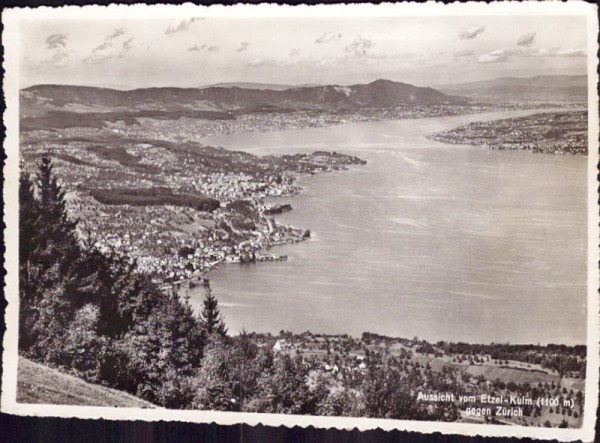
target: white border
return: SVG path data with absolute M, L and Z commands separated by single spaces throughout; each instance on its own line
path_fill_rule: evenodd
M 597 84 L 597 41 L 598 19 L 595 5 L 579 2 L 533 2 L 515 3 L 507 2 L 487 4 L 468 3 L 444 5 L 429 2 L 425 4 L 410 3 L 373 5 L 369 4 L 305 6 L 247 5 L 202 7 L 189 4 L 179 6 L 169 5 L 133 5 L 46 7 L 5 10 L 1 16 L 5 29 L 2 38 L 5 51 L 3 90 L 7 107 L 4 116 L 4 123 L 7 129 L 4 147 L 7 157 L 4 169 L 5 248 L 4 266 L 7 271 L 5 293 L 8 304 L 5 319 L 7 330 L 4 340 L 2 393 L 0 404 L 2 412 L 23 415 L 157 421 L 167 420 L 203 423 L 215 422 L 224 425 L 244 423 L 250 425 L 292 426 L 367 430 L 371 429 L 416 431 L 426 433 L 438 432 L 473 436 L 524 437 L 547 439 L 593 441 L 598 402 L 599 356 L 599 302 L 597 291 L 600 285 L 598 267 L 600 257 L 598 245 L 599 233 L 598 183 L 596 179 L 598 159 L 598 136 L 599 126 Z M 307 17 L 425 16 L 498 15 L 531 15 L 575 15 L 587 17 L 588 43 L 588 110 L 589 122 L 588 192 L 588 272 L 587 369 L 583 426 L 581 429 L 556 429 L 478 424 L 405 421 L 361 418 L 302 416 L 268 414 L 150 409 L 18 404 L 16 399 L 18 308 L 18 106 L 20 21 L 26 19 L 40 19 L 89 18 L 97 20 L 133 17 L 140 18 L 188 17 L 193 16 L 220 17 L 279 17 L 300 15 Z

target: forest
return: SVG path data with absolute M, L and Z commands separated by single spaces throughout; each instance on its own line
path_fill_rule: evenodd
M 186 193 L 187 194 L 176 194 L 171 189 L 162 187 L 153 187 L 149 188 L 113 189 L 90 189 L 90 194 L 101 203 L 112 205 L 123 205 L 125 204 L 138 206 L 161 205 L 168 205 L 188 207 L 201 211 L 211 212 L 220 207 L 220 201 L 205 196 Z

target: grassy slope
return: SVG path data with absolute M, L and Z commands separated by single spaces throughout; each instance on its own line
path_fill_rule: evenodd
M 88 383 L 76 377 L 62 373 L 57 370 L 36 363 L 24 358 L 19 358 L 17 389 L 17 401 L 22 403 L 98 406 L 153 408 L 157 406 L 129 394 L 101 386 Z

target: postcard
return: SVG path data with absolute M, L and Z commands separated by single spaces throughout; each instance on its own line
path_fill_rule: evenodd
M 490 3 L 428 4 L 169 6 L 130 5 L 8 9 L 3 12 L 5 127 L 4 185 L 6 301 L 1 411 L 21 415 L 359 429 L 407 430 L 450 434 L 593 440 L 598 399 L 599 275 L 597 8 L 583 2 Z

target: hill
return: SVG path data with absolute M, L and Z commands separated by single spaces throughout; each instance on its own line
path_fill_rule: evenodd
M 229 111 L 244 112 L 267 111 L 324 110 L 358 110 L 362 108 L 384 108 L 402 105 L 438 105 L 445 104 L 456 105 L 465 104 L 469 101 L 462 97 L 450 96 L 431 88 L 417 87 L 409 84 L 382 80 L 378 80 L 371 83 L 347 86 L 334 85 L 297 87 L 283 90 L 241 88 L 236 87 L 178 88 L 171 87 L 138 89 L 128 91 L 82 86 L 50 85 L 32 86 L 21 91 L 21 112 L 26 116 L 43 114 L 52 111 L 59 111 L 83 113 L 89 112 L 180 111 Z
M 19 358 L 17 389 L 17 402 L 22 403 L 93 406 L 129 407 L 142 408 L 155 408 L 155 405 L 124 392 L 88 383 L 78 378 L 34 362 L 25 358 Z
M 225 82 L 221 83 L 214 84 L 202 86 L 200 88 L 221 87 L 227 88 L 236 87 L 246 89 L 269 90 L 286 90 L 298 87 L 310 87 L 317 86 L 317 84 L 308 84 L 298 85 L 280 84 L 262 83 L 254 82 Z
M 587 97 L 587 75 L 548 75 L 523 78 L 519 77 L 505 77 L 489 80 L 468 83 L 444 85 L 438 88 L 446 94 L 457 94 L 473 98 L 501 98 L 505 100 L 519 100 L 526 99 L 544 101 L 561 100 L 584 101 Z

